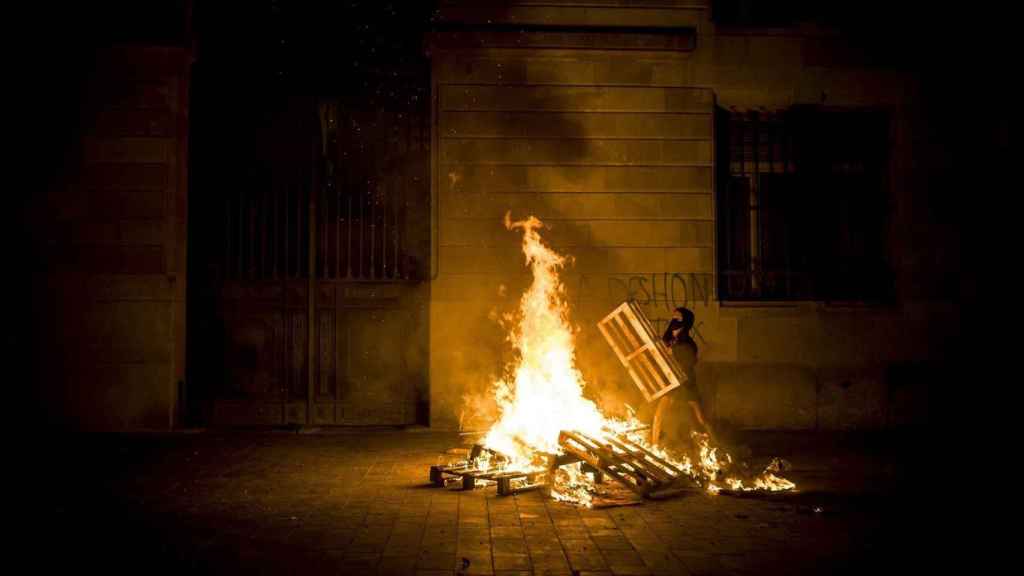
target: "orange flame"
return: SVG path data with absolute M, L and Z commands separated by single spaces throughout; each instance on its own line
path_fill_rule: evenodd
M 483 440 L 484 446 L 508 456 L 507 469 L 527 471 L 542 469 L 541 455 L 562 454 L 558 434 L 563 430 L 577 431 L 599 440 L 610 434 L 623 434 L 677 467 L 713 494 L 720 491 L 722 482 L 732 490 L 784 490 L 794 488 L 793 484 L 766 471 L 749 486 L 735 477 L 718 478 L 733 459 L 711 445 L 706 436 L 695 433 L 693 439 L 699 450 L 699 461 L 695 464 L 686 456 L 674 457 L 661 447 L 650 444 L 642 433 L 631 431 L 644 427 L 632 414 L 625 420 L 606 418 L 592 401 L 584 397 L 585 381 L 575 362 L 575 332 L 570 322 L 564 287 L 558 273 L 570 260 L 544 244 L 539 233 L 544 224 L 534 216 L 515 222 L 507 212 L 504 223 L 509 230 L 521 230 L 523 235 L 522 249 L 533 280 L 520 300 L 508 338 L 516 354 L 502 379 L 493 384 L 500 415 Z M 593 479 L 577 465 L 562 466 L 550 480 L 553 498 L 589 506 L 594 486 Z M 491 466 L 490 462 L 477 462 L 478 466 Z
M 484 442 L 486 446 L 512 457 L 513 463 L 522 466 L 531 464 L 537 451 L 555 454 L 560 452 L 558 441 L 560 430 L 572 429 L 599 436 L 606 421 L 595 404 L 583 396 L 585 382 L 575 363 L 574 332 L 570 326 L 564 288 L 557 272 L 567 263 L 567 258 L 555 252 L 543 243 L 538 230 L 544 225 L 535 217 L 515 222 L 506 214 L 506 228 L 523 230 L 523 249 L 527 266 L 531 269 L 533 281 L 520 300 L 517 316 L 519 320 L 508 336 L 516 352 L 514 364 L 503 379 L 496 384 L 496 395 L 501 414 L 499 420 L 489 431 Z

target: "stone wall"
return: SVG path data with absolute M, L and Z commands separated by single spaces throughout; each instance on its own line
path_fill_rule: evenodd
M 537 7 L 525 2 L 518 9 L 486 14 L 486 21 L 557 25 L 618 22 L 641 27 L 690 26 L 696 37 L 692 50 L 663 42 L 656 31 L 636 43 L 652 49 L 600 50 L 601 32 L 591 35 L 588 49 L 567 48 L 571 42 L 522 33 L 514 40 L 482 32 L 461 46 L 447 38 L 434 38 L 434 184 L 437 236 L 431 307 L 431 423 L 444 428 L 465 419 L 466 400 L 484 396 L 511 352 L 495 319 L 512 309 L 527 280 L 516 234 L 504 230 L 501 217 L 509 210 L 516 219 L 534 214 L 550 225 L 543 236 L 575 261 L 563 274 L 578 333 L 579 361 L 596 397 L 610 407 L 641 401 L 596 330 L 595 322 L 625 298 L 637 299 L 657 326 L 664 326 L 676 306 L 687 305 L 697 313 L 696 337 L 701 349 L 699 382 L 710 411 L 719 422 L 745 428 L 872 428 L 921 422 L 927 413 L 927 389 L 960 318 L 948 292 L 922 289 L 922 273 L 940 277 L 943 271 L 918 266 L 913 247 L 929 242 L 925 209 L 928 152 L 919 131 L 925 120 L 916 77 L 891 68 L 868 67 L 836 36 L 813 30 L 764 33 L 717 30 L 706 9 L 691 2 L 581 8 L 576 5 Z M 766 306 L 722 304 L 716 298 L 712 107 L 776 109 L 806 103 L 886 109 L 892 118 L 890 255 L 897 272 L 898 303 L 893 306 L 838 306 L 815 302 Z M 485 21 L 481 15 L 450 9 L 441 16 L 476 24 Z
M 184 377 L 186 191 L 188 58 L 184 49 L 125 47 L 97 51 L 82 87 L 67 79 L 69 99 L 81 93 L 78 130 L 65 166 L 53 166 L 61 174 L 45 198 L 37 198 L 35 220 L 40 243 L 40 272 L 35 276 L 36 327 L 41 410 L 59 426 L 95 430 L 168 429 L 176 423 L 179 386 Z

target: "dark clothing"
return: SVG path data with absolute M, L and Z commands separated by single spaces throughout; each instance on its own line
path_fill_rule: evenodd
M 672 349 L 673 355 L 687 377 L 691 380 L 695 380 L 695 366 L 697 361 L 698 349 L 695 341 L 687 334 L 676 339 Z
M 698 350 L 696 343 L 688 333 L 687 334 L 681 333 L 675 340 L 671 348 L 673 356 L 682 369 L 683 372 L 686 377 L 686 381 L 681 388 L 682 394 L 686 400 L 700 403 L 700 398 L 697 386 L 697 380 L 695 366 L 697 362 Z
M 663 340 L 667 346 L 671 346 L 674 339 L 673 332 L 678 330 L 680 334 L 689 334 L 695 322 L 695 317 L 692 311 L 684 307 L 680 307 L 675 310 L 679 314 L 680 318 L 673 318 L 669 323 L 665 332 L 662 337 Z
M 676 338 L 673 334 L 674 331 L 679 330 L 680 337 L 688 337 L 690 326 L 687 326 L 683 321 L 676 319 L 672 319 L 669 323 L 662 337 L 663 341 L 667 347 L 671 348 L 674 344 Z
M 672 319 L 669 324 L 662 338 L 664 342 L 670 349 L 673 355 L 686 377 L 686 381 L 681 388 L 681 393 L 686 400 L 699 402 L 695 366 L 697 361 L 698 349 L 697 345 L 689 333 L 690 325 L 683 320 Z M 673 332 L 679 330 L 678 335 L 673 336 Z
M 684 408 L 676 411 L 679 419 L 675 427 L 678 433 L 678 438 L 689 438 L 692 431 L 708 431 L 702 419 L 702 404 L 698 387 L 695 367 L 698 359 L 698 346 L 690 334 L 695 318 L 693 312 L 685 307 L 675 309 L 682 318 L 671 320 L 662 338 L 663 342 L 671 351 L 674 359 L 685 376 L 685 382 L 678 388 L 669 393 L 673 397 L 684 399 Z M 696 403 L 696 412 L 687 404 Z

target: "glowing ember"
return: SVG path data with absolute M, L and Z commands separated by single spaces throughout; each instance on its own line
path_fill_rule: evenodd
M 600 441 L 611 435 L 623 435 L 678 468 L 713 494 L 724 486 L 734 490 L 787 490 L 795 486 L 767 470 L 748 485 L 734 477 L 719 478 L 732 462 L 732 458 L 712 446 L 707 437 L 695 434 L 694 440 L 699 452 L 699 462 L 695 465 L 686 457 L 673 457 L 660 447 L 650 445 L 639 430 L 644 427 L 632 416 L 626 420 L 606 418 L 592 401 L 584 396 L 585 382 L 575 363 L 575 337 L 559 272 L 567 262 L 567 257 L 559 254 L 543 243 L 539 231 L 544 225 L 535 216 L 514 223 L 506 213 L 505 224 L 508 229 L 522 230 L 525 261 L 532 274 L 532 282 L 520 300 L 509 339 L 516 353 L 504 376 L 494 387 L 500 416 L 483 440 L 484 446 L 508 456 L 507 469 L 523 471 L 543 469 L 546 455 L 562 454 L 558 436 L 562 430 L 577 431 Z M 551 494 L 556 499 L 590 506 L 595 481 L 578 463 L 561 467 L 551 480 Z M 477 468 L 489 468 L 494 463 L 477 461 Z

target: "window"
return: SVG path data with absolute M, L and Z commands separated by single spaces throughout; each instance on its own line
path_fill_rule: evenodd
M 778 112 L 739 112 L 716 110 L 719 299 L 724 300 L 771 300 L 882 301 L 890 297 L 893 283 L 886 256 L 888 136 L 888 115 L 874 110 L 838 111 L 806 106 Z

